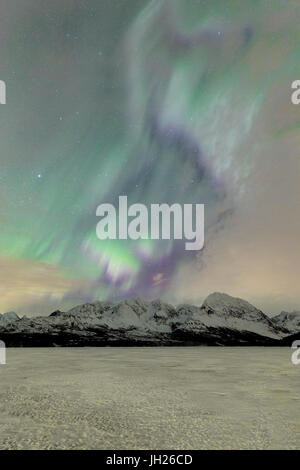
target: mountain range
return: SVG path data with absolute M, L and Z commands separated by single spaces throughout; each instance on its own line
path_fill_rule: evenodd
M 21 318 L 13 311 L 0 315 L 0 338 L 8 347 L 61 346 L 146 346 L 198 345 L 244 346 L 290 346 L 293 340 L 300 336 L 300 312 L 283 313 L 271 318 L 246 301 L 221 293 L 213 293 L 208 296 L 200 307 L 184 304 L 175 307 L 160 300 L 146 301 L 139 298 L 135 298 L 116 303 L 104 301 L 98 301 L 77 306 L 65 312 L 57 310 L 47 317 L 43 316 L 29 318 L 25 317 Z

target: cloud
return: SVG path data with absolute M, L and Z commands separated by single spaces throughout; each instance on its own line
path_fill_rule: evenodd
M 76 288 L 83 284 L 82 280 L 68 278 L 61 270 L 54 265 L 28 260 L 16 260 L 0 258 L 0 293 L 2 313 L 11 310 L 15 310 L 19 313 L 24 314 L 39 314 L 48 313 L 53 309 L 61 307 L 61 300 L 65 293 Z

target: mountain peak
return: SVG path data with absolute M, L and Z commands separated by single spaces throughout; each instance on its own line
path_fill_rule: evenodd
M 204 301 L 200 309 L 208 314 L 215 314 L 219 316 L 226 317 L 230 316 L 243 319 L 254 321 L 256 320 L 263 321 L 270 323 L 269 318 L 261 311 L 248 302 L 240 298 L 233 297 L 227 294 L 223 293 L 216 292 L 209 295 Z
M 53 312 L 48 316 L 52 317 L 59 316 L 63 314 L 65 312 L 59 311 L 61 310 L 57 310 Z
M 9 324 L 13 323 L 20 320 L 19 316 L 14 312 L 10 311 L 2 314 L 0 314 L 0 324 L 1 326 L 5 326 Z
M 300 331 L 300 312 L 298 311 L 294 311 L 290 312 L 282 311 L 279 315 L 272 317 L 272 321 L 279 327 L 287 329 L 288 331 L 292 331 L 296 332 Z

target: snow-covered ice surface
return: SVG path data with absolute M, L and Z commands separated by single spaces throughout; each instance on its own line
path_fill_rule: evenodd
M 167 347 L 163 348 L 80 348 L 8 349 L 7 354 L 7 365 L 0 365 L 0 449 L 232 449 L 296 449 L 300 447 L 300 402 L 299 381 L 300 367 L 291 364 L 291 348 L 227 347 Z

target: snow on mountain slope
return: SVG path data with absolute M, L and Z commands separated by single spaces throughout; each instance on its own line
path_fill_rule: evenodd
M 300 332 L 300 312 L 298 311 L 288 312 L 282 311 L 279 315 L 272 317 L 272 320 L 274 324 L 291 332 Z
M 20 320 L 20 319 L 16 313 L 14 312 L 6 312 L 8 313 L 0 314 L 0 326 L 5 326 L 13 323 Z
M 82 321 L 86 321 L 90 324 L 95 324 L 108 327 L 114 329 L 122 329 L 135 328 L 147 331 L 148 330 L 160 332 L 170 332 L 172 320 L 178 316 L 176 309 L 170 305 L 157 300 L 151 302 L 145 301 L 139 298 L 133 298 L 116 304 L 109 302 L 95 302 L 90 304 L 86 304 L 74 308 L 64 314 L 62 318 L 77 317 Z
M 279 340 L 289 333 L 278 324 L 274 323 L 262 312 L 244 300 L 232 297 L 225 294 L 215 293 L 208 296 L 200 307 L 188 305 L 181 305 L 176 308 L 160 300 L 148 301 L 138 298 L 129 299 L 118 303 L 98 301 L 77 306 L 66 312 L 56 311 L 47 317 L 23 318 L 19 319 L 15 313 L 0 317 L 0 337 L 7 335 L 7 341 L 14 341 L 14 345 L 51 345 L 58 343 L 62 345 L 95 345 L 118 344 L 182 344 L 249 344 L 270 344 L 270 340 Z
M 265 314 L 249 303 L 243 299 L 232 297 L 227 294 L 221 293 L 213 293 L 208 296 L 203 303 L 201 309 L 209 315 L 213 313 L 223 318 L 233 317 L 250 321 L 261 321 L 265 323 L 270 324 L 270 320 Z
M 278 338 L 286 334 L 279 328 L 261 311 L 243 299 L 232 297 L 226 294 L 220 293 L 212 293 L 204 301 L 201 307 L 180 306 L 178 310 L 182 314 L 190 315 L 188 321 L 183 324 L 182 328 L 186 329 L 203 331 L 207 328 L 224 328 L 241 331 L 247 331 L 272 338 Z

